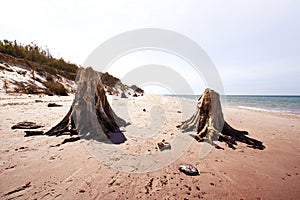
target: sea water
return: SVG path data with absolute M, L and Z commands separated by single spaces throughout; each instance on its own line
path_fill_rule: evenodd
M 260 110 L 275 112 L 284 112 L 289 113 L 300 114 L 300 96 L 277 96 L 249 95 L 225 95 L 220 97 L 223 105 L 228 106 L 235 106 L 247 109 Z M 177 97 L 191 99 L 196 101 L 198 99 L 200 95 L 176 95 Z

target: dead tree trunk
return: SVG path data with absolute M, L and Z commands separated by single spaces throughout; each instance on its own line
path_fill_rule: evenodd
M 235 129 L 228 124 L 224 119 L 221 105 L 219 95 L 218 93 L 212 90 L 207 88 L 198 100 L 196 113 L 192 117 L 187 120 L 183 122 L 177 127 L 183 129 L 184 132 L 192 131 L 196 131 L 197 135 L 195 139 L 199 141 L 204 141 L 204 138 L 207 136 L 210 143 L 213 144 L 213 141 L 219 140 L 220 141 L 224 141 L 230 146 L 228 147 L 234 148 L 235 141 L 239 141 L 245 143 L 254 148 L 264 149 L 262 142 L 246 136 L 249 133 L 245 131 L 240 131 Z
M 79 134 L 87 139 L 91 138 L 102 141 L 112 136 L 107 133 L 115 133 L 122 134 L 119 130 L 119 126 L 126 126 L 126 122 L 115 114 L 110 106 L 105 94 L 105 91 L 100 78 L 100 74 L 96 72 L 91 68 L 86 69 L 81 69 L 76 79 L 77 85 L 77 90 L 75 94 L 75 98 L 69 111 L 62 121 L 45 133 L 47 135 L 54 135 L 58 136 L 62 134 Z M 124 141 L 127 139 L 122 135 Z

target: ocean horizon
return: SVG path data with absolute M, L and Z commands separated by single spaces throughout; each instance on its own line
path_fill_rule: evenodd
M 300 95 L 222 95 L 220 96 L 222 103 L 226 106 L 234 106 L 244 108 L 246 109 L 257 110 L 275 112 L 279 112 L 296 114 L 300 114 Z M 200 96 L 201 95 L 165 95 L 168 96 L 173 96 L 181 98 L 191 99 L 196 101 Z

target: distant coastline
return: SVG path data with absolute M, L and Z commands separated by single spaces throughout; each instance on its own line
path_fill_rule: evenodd
M 300 95 L 228 95 L 224 96 L 221 96 L 221 99 L 225 106 L 231 106 L 238 107 L 246 109 L 262 111 L 279 112 L 295 114 L 300 114 Z M 188 99 L 194 100 L 196 101 L 199 97 L 201 95 L 165 95 L 167 96 L 171 96 Z

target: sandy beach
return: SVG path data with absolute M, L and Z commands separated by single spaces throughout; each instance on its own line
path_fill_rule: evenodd
M 239 142 L 235 150 L 229 148 L 225 143 L 217 142 L 222 149 L 213 148 L 207 156 L 200 158 L 199 153 L 202 145 L 189 136 L 183 138 L 188 146 L 176 152 L 176 142 L 171 143 L 172 147 L 170 160 L 163 160 L 164 156 L 157 158 L 164 164 L 155 166 L 138 166 L 134 170 L 127 168 L 122 164 L 132 164 L 130 160 L 118 161 L 107 157 L 103 161 L 100 157 L 105 157 L 108 153 L 96 152 L 97 148 L 89 149 L 87 142 L 82 139 L 76 142 L 61 144 L 64 139 L 71 137 L 66 135 L 58 137 L 38 136 L 24 137 L 24 130 L 10 128 L 15 124 L 22 121 L 31 121 L 45 126 L 39 130 L 47 131 L 61 120 L 69 110 L 73 97 L 42 96 L 28 95 L 14 95 L 0 94 L 0 144 L 1 148 L 0 161 L 0 199 L 7 199 L 298 199 L 300 195 L 300 122 L 300 115 L 249 110 L 236 107 L 227 107 L 223 110 L 226 120 L 236 129 L 249 131 L 249 137 L 262 141 L 266 148 L 262 150 L 250 148 L 245 144 Z M 180 141 L 180 130 L 175 127 L 192 114 L 196 105 L 193 101 L 179 101 L 173 97 L 153 96 L 147 95 L 142 97 L 123 99 L 116 97 L 109 96 L 111 106 L 118 115 L 132 124 L 122 129 L 127 141 L 119 145 L 109 144 L 118 150 L 128 154 L 141 155 L 168 155 L 168 149 L 164 152 L 159 151 L 156 144 L 163 139 L 167 141 Z M 200 176 L 187 176 L 178 170 L 178 166 L 183 163 L 191 164 L 198 168 Z M 62 105 L 62 107 L 46 107 L 49 102 Z

